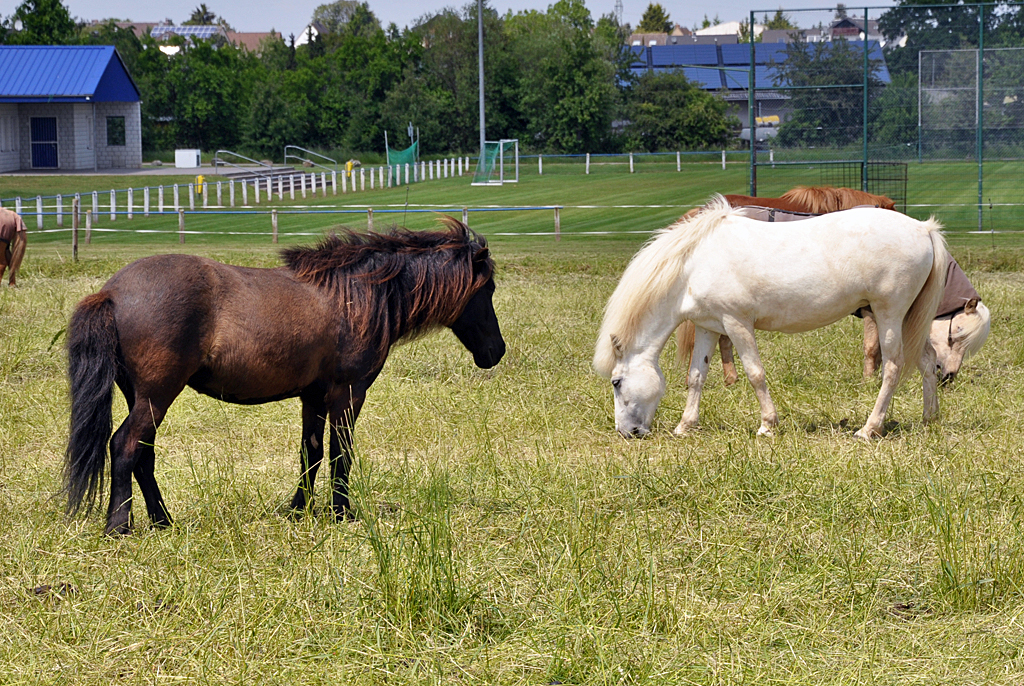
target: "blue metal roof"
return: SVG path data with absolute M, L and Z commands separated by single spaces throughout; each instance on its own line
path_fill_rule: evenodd
M 0 102 L 13 103 L 58 102 L 136 102 L 140 100 L 140 94 L 113 46 L 0 46 Z

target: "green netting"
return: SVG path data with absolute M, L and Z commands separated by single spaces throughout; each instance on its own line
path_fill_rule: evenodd
M 388 166 L 396 165 L 415 164 L 418 159 L 418 141 L 404 150 L 395 150 L 387 147 Z
M 501 184 L 500 174 L 497 174 L 499 161 L 499 151 L 501 151 L 506 164 L 512 161 L 510 154 L 514 154 L 516 142 L 515 140 L 506 140 L 502 141 L 489 141 L 485 142 L 484 154 L 480 158 L 472 183 L 476 185 L 495 184 Z

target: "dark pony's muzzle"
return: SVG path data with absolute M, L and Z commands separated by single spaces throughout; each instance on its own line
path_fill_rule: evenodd
M 503 339 L 499 339 L 497 342 L 488 344 L 484 350 L 478 353 L 474 354 L 474 362 L 476 366 L 482 369 L 489 369 L 495 367 L 503 357 L 506 351 L 506 346 Z

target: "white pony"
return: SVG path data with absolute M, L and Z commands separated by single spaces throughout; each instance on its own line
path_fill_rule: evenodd
M 674 433 L 682 435 L 698 426 L 700 397 L 714 344 L 722 333 L 731 337 L 761 406 L 760 434 L 770 434 L 779 420 L 768 391 L 754 336 L 755 329 L 798 333 L 828 325 L 866 305 L 872 308 L 879 332 L 883 364 L 883 385 L 869 418 L 855 436 L 867 439 L 881 434 L 888 405 L 904 371 L 905 356 L 916 362 L 923 375 L 924 421 L 938 419 L 934 349 L 924 344 L 943 292 L 947 253 L 939 223 L 933 219 L 921 222 L 892 211 L 872 208 L 855 209 L 779 225 L 766 234 L 763 222 L 746 217 L 743 208 L 732 209 L 721 196 L 715 196 L 703 213 L 662 230 L 634 256 L 608 302 L 595 351 L 594 366 L 598 373 L 612 380 L 616 428 L 624 437 L 647 435 L 656 409 L 666 387 L 658 361 L 669 336 L 685 318 L 696 323 L 695 344 L 688 376 L 689 391 L 683 416 Z

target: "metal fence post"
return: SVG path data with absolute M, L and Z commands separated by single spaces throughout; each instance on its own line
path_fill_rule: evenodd
M 179 220 L 179 244 L 185 244 L 185 213 L 183 208 L 178 210 Z
M 276 244 L 278 241 L 278 213 L 277 209 L 272 209 L 271 213 L 272 225 L 272 242 Z
M 58 194 L 56 197 L 56 223 L 57 227 L 62 228 L 63 226 L 63 214 L 62 195 Z
M 77 262 L 78 258 L 78 242 L 79 220 L 80 197 L 76 195 L 72 202 L 72 250 L 73 260 Z

